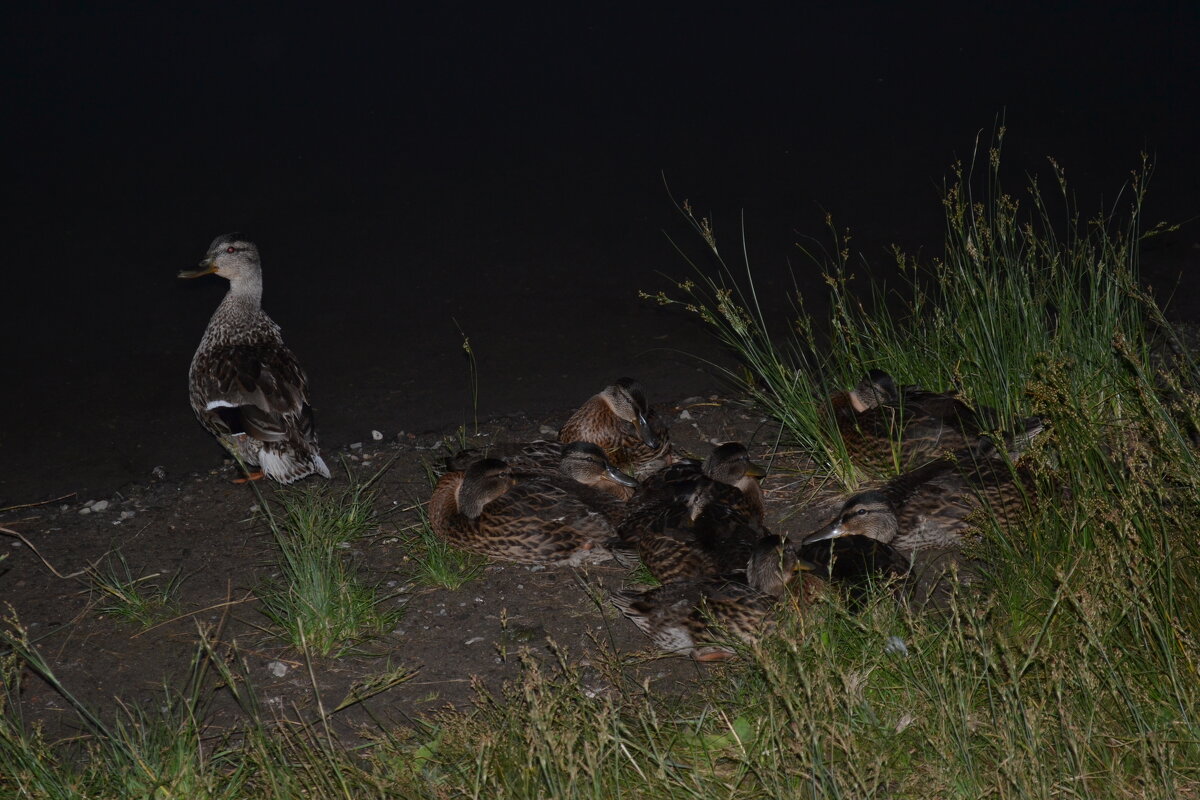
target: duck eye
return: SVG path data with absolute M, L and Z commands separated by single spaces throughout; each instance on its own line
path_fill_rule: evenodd
M 225 249 L 227 253 L 231 254 L 235 253 L 237 248 L 233 246 L 229 246 Z
M 867 514 L 867 509 L 863 508 L 862 509 L 858 509 L 856 513 L 860 516 Z

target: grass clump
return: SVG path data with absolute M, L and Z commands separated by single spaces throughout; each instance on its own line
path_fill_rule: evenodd
M 413 504 L 419 518 L 416 523 L 401 531 L 400 537 L 406 551 L 406 559 L 412 566 L 412 577 L 419 584 L 451 590 L 456 590 L 479 577 L 487 563 L 487 558 L 456 548 L 437 535 L 433 530 L 424 507 L 419 504 Z
M 373 484 L 378 475 L 367 482 L 352 482 L 348 488 L 312 487 L 285 490 L 278 494 L 278 511 L 268 515 L 270 528 L 279 552 L 279 576 L 267 581 L 258 593 L 264 613 L 291 644 L 302 651 L 322 656 L 339 655 L 363 640 L 390 631 L 403 612 L 403 608 L 385 609 L 380 606 L 388 597 L 375 585 L 366 582 L 352 563 L 350 547 L 374 529 L 377 522 Z
M 178 610 L 177 593 L 183 577 L 178 572 L 164 582 L 154 582 L 161 575 L 157 573 L 135 578 L 124 555 L 118 551 L 105 567 L 92 567 L 85 574 L 85 579 L 97 603 L 97 611 L 102 615 L 125 620 L 144 629 L 175 615 Z

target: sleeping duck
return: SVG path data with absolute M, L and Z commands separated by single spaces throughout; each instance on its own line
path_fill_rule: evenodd
M 212 273 L 227 279 L 231 288 L 213 315 L 192 360 L 189 375 L 189 400 L 198 419 L 242 464 L 258 469 L 249 471 L 246 479 L 268 477 L 285 485 L 315 473 L 327 478 L 331 473 L 319 453 L 306 376 L 292 352 L 282 341 L 280 328 L 261 309 L 262 275 L 257 245 L 237 233 L 219 236 L 213 241 L 199 269 L 181 272 L 179 278 L 193 278 Z
M 872 471 L 882 472 L 906 469 L 911 465 L 957 451 L 971 450 L 979 455 L 1001 444 L 1018 452 L 1042 430 L 1042 420 L 1036 416 L 1023 420 L 1017 432 L 997 436 L 1000 414 L 989 408 L 974 409 L 953 393 L 928 391 L 916 386 L 898 386 L 889 373 L 874 368 L 855 389 L 830 396 L 829 404 L 847 450 L 854 461 Z
M 436 483 L 429 505 L 429 519 L 434 531 L 451 545 L 499 560 L 565 566 L 602 562 L 613 557 L 605 545 L 616 537 L 616 530 L 605 511 L 605 504 L 619 501 L 563 475 L 518 472 L 501 459 L 488 458 L 476 461 L 463 472 L 448 472 Z M 594 462 L 580 461 L 579 466 L 603 472 L 604 468 Z
M 650 409 L 641 384 L 630 378 L 622 378 L 591 398 L 572 414 L 559 431 L 558 440 L 565 443 L 583 441 L 594 443 L 602 448 L 613 465 L 640 478 L 670 462 L 670 447 L 668 431 L 664 422 Z
M 728 642 L 735 641 L 750 645 L 774 626 L 772 611 L 799 574 L 813 567 L 799 557 L 779 536 L 765 536 L 755 545 L 743 576 L 712 576 L 699 580 L 668 583 L 645 591 L 625 590 L 612 595 L 613 604 L 651 639 L 659 649 L 672 654 L 689 655 L 697 661 L 716 661 L 730 659 L 735 652 Z

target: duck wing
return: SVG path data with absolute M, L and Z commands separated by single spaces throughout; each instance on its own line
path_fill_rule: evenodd
M 312 414 L 307 402 L 307 380 L 295 356 L 282 343 L 225 345 L 218 346 L 198 357 L 193 373 L 194 404 L 198 413 L 216 430 L 226 433 L 245 433 L 264 442 L 285 441 L 298 432 L 307 440 L 312 437 Z

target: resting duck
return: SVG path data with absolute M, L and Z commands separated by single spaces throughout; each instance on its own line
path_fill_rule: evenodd
M 486 457 L 501 458 L 516 472 L 531 473 L 557 472 L 622 501 L 629 500 L 635 493 L 639 485 L 636 479 L 620 471 L 610 463 L 604 451 L 598 446 L 589 442 L 575 442 L 568 444 L 540 440 L 526 443 L 505 443 L 489 448 L 464 449 L 445 460 L 448 471 L 464 471 L 473 463 Z
M 191 278 L 214 273 L 229 280 L 230 289 L 212 317 L 192 361 L 189 373 L 189 395 L 192 408 L 202 425 L 243 464 L 259 469 L 248 473 L 247 480 L 268 477 L 285 485 L 313 474 L 329 478 L 329 470 L 319 453 L 312 410 L 309 404 L 307 378 L 294 355 L 283 342 L 280 329 L 261 309 L 262 277 L 259 253 L 254 243 L 237 233 L 217 236 L 197 270 L 180 272 L 179 278 Z
M 621 523 L 622 538 L 629 542 L 636 542 L 644 532 L 660 530 L 667 524 L 677 524 L 686 517 L 693 522 L 708 508 L 708 515 L 735 519 L 761 529 L 765 506 L 762 490 L 758 480 L 766 471 L 751 460 L 747 448 L 736 441 L 717 445 L 703 462 L 692 459 L 682 459 L 645 477 L 630 503 Z
M 700 662 L 727 660 L 735 654 L 734 649 L 723 641 L 735 640 L 751 645 L 774 626 L 771 612 L 797 576 L 813 566 L 796 556 L 780 537 L 766 536 L 754 546 L 743 580 L 725 576 L 715 576 L 700 580 L 670 583 L 645 591 L 625 590 L 612 595 L 612 602 L 662 650 L 673 654 L 688 655 Z
M 566 566 L 601 562 L 613 557 L 605 545 L 616 537 L 616 529 L 603 510 L 605 502 L 617 502 L 609 496 L 550 473 L 523 473 L 515 471 L 504 460 L 488 458 L 476 461 L 464 472 L 447 472 L 436 484 L 429 505 L 429 518 L 434 531 L 454 546 L 500 560 Z M 595 464 L 581 459 L 578 466 L 596 468 Z
M 647 405 L 643 387 L 632 378 L 622 378 L 591 398 L 570 416 L 559 431 L 558 440 L 565 443 L 579 441 L 591 442 L 601 447 L 613 465 L 640 478 L 670 462 L 670 445 L 667 427 Z
M 979 509 L 986 508 L 1003 524 L 1011 524 L 1026 508 L 1032 497 L 1032 477 L 1024 466 L 1010 464 L 996 452 L 971 462 L 973 453 L 960 453 L 958 458 L 942 458 L 896 477 L 880 488 L 860 492 L 848 498 L 831 523 L 802 540 L 804 546 L 841 537 L 853 536 L 864 537 L 889 546 L 905 557 L 924 548 L 960 548 L 965 533 L 973 527 L 968 518 Z
M 856 463 L 876 472 L 893 471 L 956 451 L 970 450 L 979 455 L 996 445 L 992 438 L 999 427 L 999 413 L 989 408 L 973 409 L 953 394 L 927 391 L 915 386 L 899 387 L 888 373 L 875 369 L 853 390 L 834 394 L 828 402 L 848 452 Z M 1036 416 L 1022 421 L 1022 430 L 1002 438 L 1009 449 L 1020 451 L 1042 428 L 1042 420 Z

